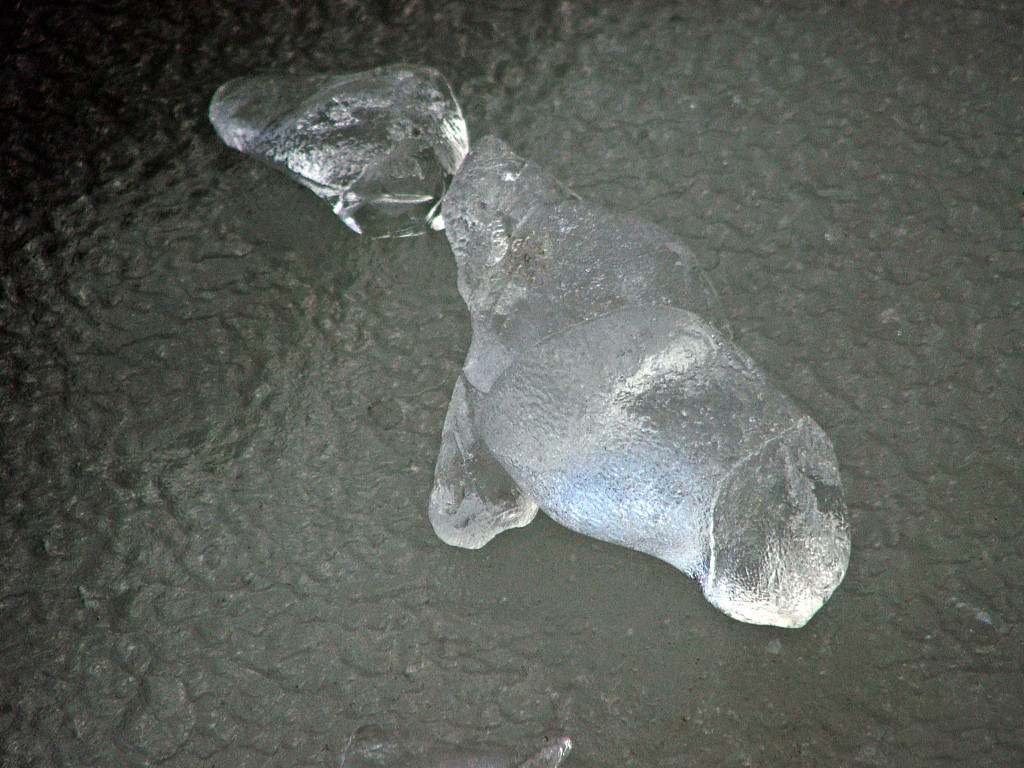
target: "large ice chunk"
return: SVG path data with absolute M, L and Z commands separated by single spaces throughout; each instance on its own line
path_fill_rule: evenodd
M 830 596 L 845 574 L 850 552 L 849 525 L 833 448 L 819 427 L 769 384 L 751 360 L 704 318 L 717 316 L 711 288 L 689 253 L 658 228 L 583 203 L 490 136 L 466 159 L 443 204 L 448 236 L 458 263 L 460 290 L 471 312 L 474 337 L 445 422 L 429 519 L 442 540 L 458 546 L 479 547 L 504 529 L 527 524 L 539 509 L 572 530 L 658 556 L 697 579 L 709 600 L 727 614 L 745 622 L 791 627 L 803 626 Z
M 285 74 L 269 74 L 239 78 L 223 84 L 213 96 L 208 117 L 222 140 L 233 148 L 262 159 L 286 171 L 332 205 L 336 214 L 354 231 L 379 237 L 417 235 L 429 229 L 443 229 L 439 203 L 451 178 L 468 152 L 468 136 L 461 110 L 447 82 L 435 69 L 419 66 L 394 65 L 354 74 L 299 77 Z

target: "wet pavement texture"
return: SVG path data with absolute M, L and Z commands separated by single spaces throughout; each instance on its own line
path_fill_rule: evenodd
M 422 2 L 224 2 L 169 9 L 158 3 L 17 4 L 2 25 L 0 384 L 0 760 L 4 765 L 339 766 L 349 736 L 365 722 L 462 743 L 529 744 L 558 731 L 574 737 L 571 766 L 1005 766 L 1024 760 L 1024 412 L 1024 110 L 1024 10 L 1012 2 L 687 3 Z M 493 132 L 590 201 L 655 222 L 692 247 L 711 276 L 737 341 L 834 440 L 853 522 L 853 556 L 845 583 L 804 630 L 744 626 L 714 611 L 691 581 L 656 559 L 578 536 L 542 517 L 474 552 L 445 547 L 430 530 L 426 509 L 446 406 L 469 342 L 468 315 L 456 290 L 454 260 L 443 234 L 387 242 L 357 238 L 311 192 L 219 143 L 205 115 L 217 85 L 253 71 L 353 71 L 400 61 L 437 67 L 452 82 L 474 139 Z

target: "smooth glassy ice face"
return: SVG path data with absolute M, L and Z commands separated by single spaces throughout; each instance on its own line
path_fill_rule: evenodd
M 270 74 L 239 78 L 221 86 L 212 99 L 208 116 L 225 144 L 282 168 L 333 206 L 335 213 L 355 232 L 378 237 L 419 235 L 430 229 L 443 229 L 439 204 L 453 175 L 468 152 L 468 136 L 461 110 L 448 84 L 437 71 L 426 67 L 395 65 L 355 74 L 307 76 Z

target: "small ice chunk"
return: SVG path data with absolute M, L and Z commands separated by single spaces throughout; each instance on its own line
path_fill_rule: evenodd
M 467 398 L 467 384 L 461 375 L 455 385 L 442 433 L 442 440 L 435 472 L 436 479 L 430 502 L 430 509 L 444 514 L 435 514 L 431 518 L 435 532 L 445 543 L 466 548 L 481 548 L 497 534 L 512 527 L 522 527 L 531 523 L 538 511 L 536 503 L 520 489 L 494 457 L 488 447 L 476 435 L 475 418 Z
M 658 556 L 698 580 L 711 604 L 740 621 L 784 627 L 802 627 L 826 601 L 845 575 L 850 553 L 849 525 L 833 448 L 821 429 L 768 382 L 752 360 L 706 319 L 718 317 L 712 289 L 690 253 L 656 226 L 587 205 L 494 138 L 486 137 L 466 159 L 443 203 L 446 232 L 457 260 L 459 288 L 472 314 L 473 340 L 445 422 L 429 516 L 440 538 L 451 544 L 477 548 L 506 528 L 528 524 L 538 507 L 568 529 Z
M 574 746 L 568 736 L 556 736 L 547 738 L 540 748 L 528 755 L 518 754 L 497 747 L 479 746 L 466 746 L 428 740 L 409 734 L 400 735 L 375 725 L 364 725 L 355 731 L 349 739 L 343 754 L 340 768 L 557 768 Z
M 439 206 L 450 180 L 468 152 L 468 134 L 461 110 L 448 83 L 435 69 L 419 66 L 393 65 L 355 74 L 307 76 L 269 74 L 237 78 L 219 87 L 212 100 L 208 115 L 217 133 L 228 146 L 264 160 L 290 174 L 330 204 L 338 216 L 355 232 L 378 237 L 418 235 L 430 229 L 444 229 Z

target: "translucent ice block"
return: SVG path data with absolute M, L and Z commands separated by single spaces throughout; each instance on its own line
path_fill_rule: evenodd
M 751 360 L 705 319 L 716 315 L 712 291 L 690 254 L 657 227 L 585 204 L 490 136 L 466 159 L 443 204 L 447 233 L 458 263 L 459 288 L 470 310 L 474 337 L 446 418 L 430 507 L 430 520 L 441 539 L 458 546 L 479 547 L 504 529 L 529 524 L 539 507 L 554 520 L 578 532 L 649 553 L 696 577 L 712 604 L 742 622 L 802 627 L 830 596 L 845 574 L 850 548 L 846 509 L 832 445 L 819 427 L 769 384 Z
M 219 87 L 209 107 L 209 117 L 220 138 L 229 146 L 262 159 L 286 171 L 332 205 L 336 214 L 354 231 L 379 237 L 419 235 L 428 229 L 443 229 L 439 204 L 450 180 L 468 151 L 468 135 L 461 111 L 449 85 L 436 70 L 417 66 L 394 65 L 355 74 L 300 77 L 280 73 L 238 78 Z

